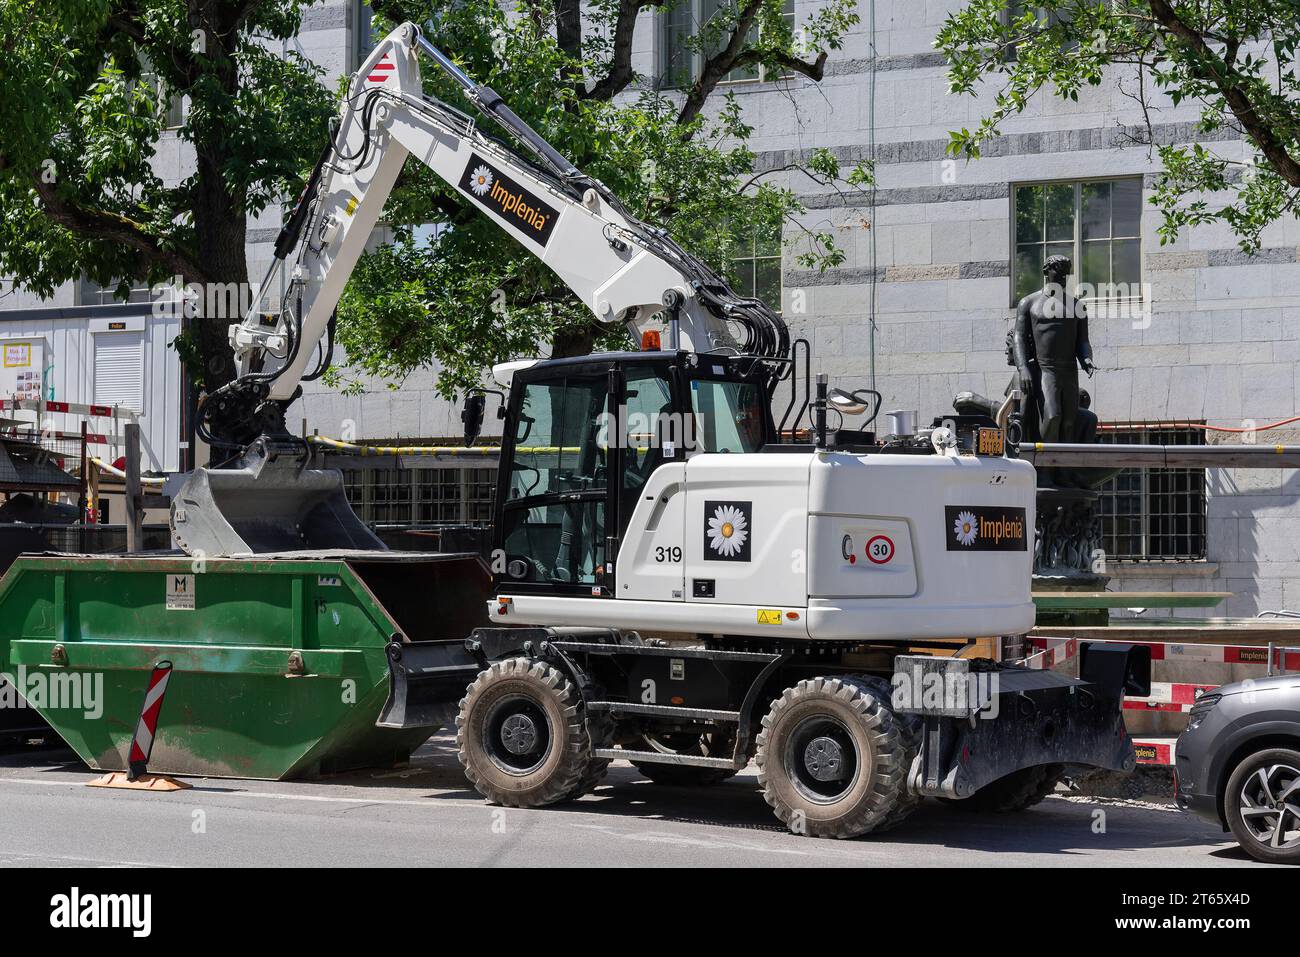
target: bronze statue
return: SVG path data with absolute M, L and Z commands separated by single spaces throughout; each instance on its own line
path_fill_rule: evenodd
M 1037 442 L 1088 443 L 1096 441 L 1098 418 L 1090 409 L 1090 396 L 1078 386 L 1078 367 L 1091 376 L 1094 371 L 1085 306 L 1066 291 L 1065 283 L 1072 265 L 1066 256 L 1051 256 L 1044 265 L 1045 287 L 1022 298 L 1017 305 L 1015 323 L 1006 338 L 1007 363 L 1016 370 L 1003 394 L 1009 395 L 1018 388 L 1022 395 L 1018 412 L 1019 428 L 1015 437 L 1018 441 Z M 1071 488 L 1092 488 L 1110 474 L 1099 470 L 1052 469 L 1039 474 L 1045 485 Z M 953 406 L 960 413 L 996 417 L 1000 402 L 969 391 L 955 395 Z
M 1034 420 L 1039 442 L 1080 442 L 1078 367 L 1091 376 L 1094 371 L 1086 308 L 1067 291 L 1065 284 L 1071 270 L 1069 257 L 1056 255 L 1048 258 L 1042 268 L 1046 281 L 1042 289 L 1026 296 L 1018 302 L 1012 342 L 1014 362 L 1024 400 L 1025 416 Z

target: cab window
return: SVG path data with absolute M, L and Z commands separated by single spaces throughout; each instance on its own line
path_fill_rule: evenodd
M 756 384 L 731 381 L 696 379 L 691 382 L 691 398 L 695 424 L 696 447 L 699 451 L 745 453 L 759 451 L 765 442 L 765 397 L 762 389 Z
M 589 490 L 604 482 L 607 437 L 601 434 L 601 420 L 606 401 L 606 383 L 601 379 L 573 379 L 531 384 L 525 387 L 516 433 L 509 494 L 511 500 L 534 496 Z
M 516 431 L 503 524 L 503 538 L 507 561 L 522 560 L 526 569 L 522 581 L 569 585 L 590 585 L 599 582 L 604 563 L 608 452 L 606 425 L 607 381 L 605 377 L 574 377 L 526 385 Z

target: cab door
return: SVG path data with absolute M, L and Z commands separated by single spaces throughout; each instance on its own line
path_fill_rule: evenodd
M 501 492 L 497 509 L 505 580 L 515 592 L 595 596 L 607 593 L 606 553 L 611 491 L 610 451 L 606 438 L 610 378 L 605 371 L 576 367 L 571 371 L 553 372 L 538 381 L 525 382 L 514 397 L 510 419 L 516 425 L 503 450 Z
M 615 593 L 618 598 L 649 600 L 680 601 L 684 596 L 684 570 L 685 473 L 682 416 L 674 400 L 675 391 L 669 368 L 665 364 L 629 363 L 624 366 L 618 427 L 620 468 L 619 497 L 620 534 Z

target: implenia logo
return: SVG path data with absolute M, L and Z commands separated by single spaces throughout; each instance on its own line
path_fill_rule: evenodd
M 966 546 L 973 544 L 979 534 L 978 520 L 974 513 L 968 510 L 964 510 L 958 513 L 953 526 L 953 534 L 959 544 Z
M 1028 547 L 1028 533 L 1025 509 L 1016 507 L 984 506 L 945 506 L 945 526 L 946 546 L 948 551 L 1025 551 Z
M 477 154 L 472 153 L 458 186 L 476 201 L 497 214 L 526 236 L 544 246 L 548 242 L 559 214 L 557 210 L 503 173 Z

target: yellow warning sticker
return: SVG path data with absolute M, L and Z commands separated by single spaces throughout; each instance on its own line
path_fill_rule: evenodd
M 782 615 L 779 609 L 757 609 L 757 623 L 765 625 L 780 625 L 782 622 Z
M 345 211 L 350 217 L 354 212 L 358 205 L 358 199 L 354 196 L 349 196 L 349 197 L 345 205 Z

